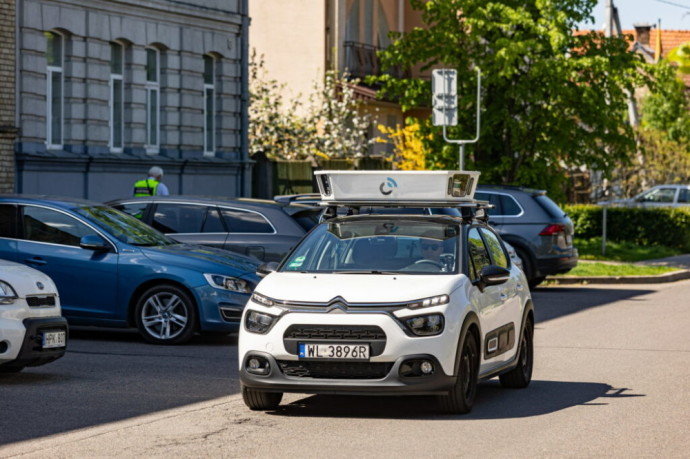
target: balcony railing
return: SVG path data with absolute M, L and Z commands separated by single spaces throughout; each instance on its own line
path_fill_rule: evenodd
M 379 58 L 377 54 L 382 48 L 367 44 L 349 41 L 344 41 L 345 61 L 345 66 L 351 77 L 362 80 L 369 75 L 379 76 L 384 73 L 381 68 Z M 402 72 L 394 68 L 394 70 L 385 72 L 399 78 L 405 77 Z

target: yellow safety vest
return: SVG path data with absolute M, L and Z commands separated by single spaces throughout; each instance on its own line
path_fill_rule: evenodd
M 134 196 L 155 196 L 159 182 L 154 179 L 146 179 L 135 182 L 134 187 Z

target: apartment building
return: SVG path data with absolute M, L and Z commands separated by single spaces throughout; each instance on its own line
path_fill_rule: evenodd
M 16 40 L 12 53 L 16 58 L 13 121 L 5 123 L 6 104 L 3 99 L 2 123 L 18 130 L 2 127 L 1 142 L 14 131 L 14 191 L 21 193 L 56 194 L 102 200 L 130 195 L 134 181 L 143 177 L 151 165 L 160 165 L 165 171 L 164 180 L 172 194 L 199 194 L 227 196 L 246 196 L 250 193 L 251 162 L 247 156 L 247 59 L 248 0 L 190 0 L 183 2 L 171 0 L 93 0 L 85 3 L 63 0 L 16 0 Z M 6 23 L 10 22 L 3 13 L 0 25 L 3 43 Z M 0 73 L 6 71 L 4 54 Z M 4 83 L 0 88 L 4 99 L 6 93 Z

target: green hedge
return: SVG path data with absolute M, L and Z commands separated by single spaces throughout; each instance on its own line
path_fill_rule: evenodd
M 607 239 L 618 242 L 629 242 L 641 245 L 661 245 L 690 251 L 690 207 L 672 208 L 643 208 L 609 207 L 607 211 Z M 602 236 L 603 207 L 594 205 L 566 205 L 562 208 L 567 212 L 575 225 L 575 237 L 587 239 Z

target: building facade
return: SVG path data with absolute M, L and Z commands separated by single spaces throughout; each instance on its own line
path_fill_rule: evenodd
M 15 28 L 15 0 L 5 0 L 0 5 L 0 193 L 14 192 L 14 173 L 15 169 L 14 158 L 14 145 L 18 130 L 15 123 L 15 47 L 16 43 Z
M 302 97 L 305 103 L 315 83 L 322 82 L 327 71 L 336 70 L 341 74 L 346 73 L 361 81 L 355 88 L 355 93 L 363 103 L 363 110 L 373 115 L 377 123 L 393 127 L 404 124 L 404 115 L 399 104 L 377 98 L 375 87 L 368 86 L 361 80 L 368 75 L 380 75 L 382 71 L 377 52 L 390 46 L 389 32 L 406 32 L 423 25 L 420 12 L 413 9 L 408 0 L 282 0 L 278 2 L 252 2 L 251 7 L 250 47 L 263 57 L 268 77 L 285 84 L 285 97 L 290 98 Z M 373 146 L 372 154 L 385 154 L 392 150 L 392 145 L 378 143 Z M 428 115 L 429 109 L 416 114 Z
M 15 141 L 15 168 L 14 191 L 21 193 L 54 194 L 79 197 L 101 201 L 131 195 L 133 182 L 144 177 L 150 165 L 159 165 L 165 170 L 164 181 L 172 194 L 194 194 L 228 196 L 247 196 L 250 192 L 251 163 L 247 156 L 247 69 L 248 29 L 247 0 L 192 0 L 185 2 L 170 0 L 94 0 L 87 2 L 64 0 L 17 0 L 16 42 L 17 70 L 15 123 L 20 130 Z

